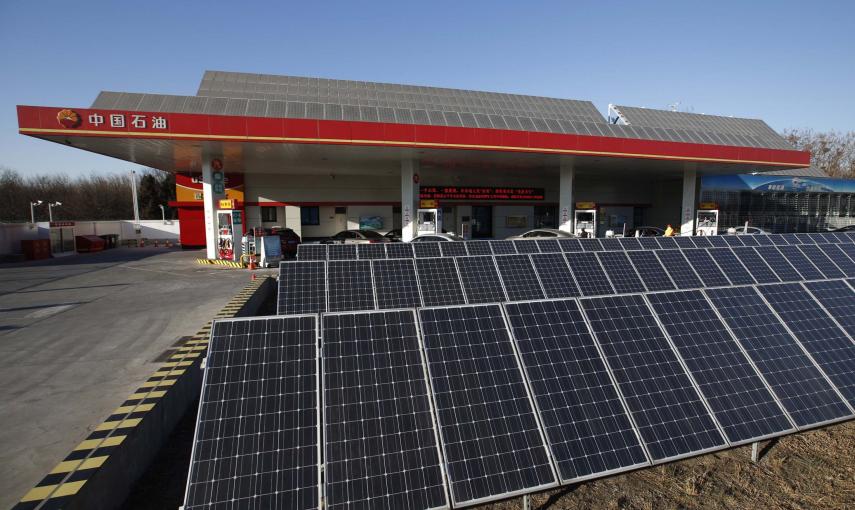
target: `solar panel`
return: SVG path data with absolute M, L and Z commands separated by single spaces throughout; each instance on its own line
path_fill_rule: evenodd
M 579 244 L 583 251 L 587 252 L 600 251 L 602 250 L 602 246 L 599 239 L 593 238 L 582 238 L 578 240 Z
M 808 245 L 804 244 L 797 247 L 823 275 L 828 279 L 839 278 L 843 278 L 845 275 L 832 260 L 828 258 L 822 250 L 815 245 Z
M 412 244 L 414 254 L 416 258 L 421 258 L 440 257 L 440 251 L 438 242 L 417 242 Z
M 663 249 L 655 252 L 663 266 L 679 289 L 690 289 L 703 287 L 703 284 L 679 249 Z
M 851 242 L 845 242 L 838 245 L 838 248 L 842 250 L 850 259 L 850 260 L 855 261 L 855 243 Z
M 538 239 L 536 241 L 538 249 L 540 253 L 559 253 L 562 251 L 557 239 Z
M 807 236 L 810 239 L 812 243 L 817 244 L 824 244 L 828 242 L 822 235 L 821 233 L 808 233 L 803 235 Z
M 623 249 L 628 251 L 629 250 L 639 250 L 643 249 L 641 244 L 637 238 L 631 237 L 626 237 L 624 238 L 620 238 L 620 242 Z
M 739 260 L 746 268 L 757 283 L 778 283 L 780 280 L 768 265 L 764 261 L 762 257 L 756 252 L 754 248 L 748 247 L 736 247 L 732 249 L 734 253 Z
M 855 299 L 855 295 L 852 288 L 849 288 L 845 282 L 838 280 L 832 281 L 806 282 L 804 285 L 826 310 L 843 328 L 851 337 L 855 338 Z
M 214 322 L 208 351 L 184 509 L 238 507 L 314 509 L 319 508 L 319 481 L 320 447 L 318 440 L 319 413 L 317 395 L 318 362 L 317 355 L 317 314 L 283 317 L 219 320 Z
M 744 234 L 740 236 L 741 242 L 746 246 L 753 247 L 760 246 L 756 238 L 758 236 L 751 234 Z
M 492 303 L 505 301 L 505 295 L 501 281 L 492 256 L 471 256 L 457 258 L 457 264 L 461 280 L 468 303 Z
M 824 274 L 817 269 L 814 265 L 797 246 L 791 245 L 780 245 L 776 246 L 784 257 L 797 271 L 805 280 L 814 280 L 825 279 Z
M 560 300 L 508 304 L 504 305 L 547 439 L 561 482 L 566 483 L 634 468 L 647 464 L 646 456 L 620 397 L 613 383 L 576 302 L 572 300 Z
M 280 268 L 277 303 L 277 313 L 281 315 L 324 312 L 326 308 L 326 284 L 325 263 L 320 261 L 294 261 L 280 263 Z
M 674 238 L 674 240 L 679 248 L 684 249 L 692 249 L 697 247 L 693 240 L 692 236 L 679 236 Z
M 836 244 L 823 244 L 817 246 L 847 277 L 851 277 L 855 276 L 855 264 L 843 250 Z
M 785 236 L 781 234 L 769 234 L 768 236 L 772 243 L 777 246 L 785 246 L 790 245 Z
M 630 293 L 643 292 L 646 290 L 644 285 L 626 255 L 623 251 L 618 251 L 609 252 L 605 251 L 595 254 L 600 262 L 617 293 Z
M 492 250 L 489 241 L 466 241 L 465 244 L 467 251 L 468 255 L 492 255 Z
M 513 241 L 503 240 L 499 240 L 497 241 L 490 241 L 490 245 L 492 250 L 492 253 L 496 255 L 505 254 L 516 254 L 517 252 Z
M 776 246 L 760 246 L 755 249 L 760 256 L 764 261 L 773 271 L 780 280 L 784 282 L 801 281 L 802 278 L 799 272 L 786 260 Z
M 694 453 L 698 453 L 726 446 L 726 442 L 642 297 L 637 295 L 628 295 L 580 300 L 593 331 L 650 455 L 654 462 L 660 462 Z
M 855 405 L 855 344 L 821 306 L 800 284 L 789 284 L 762 286 L 757 288 L 793 334 L 800 342 L 842 395 L 851 405 Z
M 783 235 L 783 236 L 788 243 L 792 245 L 800 245 L 805 243 L 802 240 L 801 236 L 799 236 L 794 234 L 790 234 L 788 235 Z M 811 244 L 816 244 L 811 242 L 808 238 L 807 241 L 813 243 Z
M 451 257 L 466 256 L 467 254 L 466 247 L 464 243 L 460 242 L 440 242 L 436 244 L 438 244 L 440 248 L 441 255 L 444 257 Z
M 436 306 L 462 304 L 466 302 L 454 259 L 448 258 L 428 258 L 415 260 L 419 288 L 424 306 Z
M 594 253 L 586 252 L 564 254 L 582 295 L 591 296 L 613 294 L 614 290 Z
M 676 288 L 673 281 L 666 271 L 653 251 L 635 251 L 626 253 L 645 285 L 649 291 L 653 291 L 672 290 Z
M 578 239 L 572 238 L 562 238 L 558 240 L 558 242 L 560 247 L 563 252 L 579 252 L 583 250 Z
M 413 248 L 413 244 L 407 243 L 399 243 L 391 243 L 386 246 L 387 257 L 391 259 L 396 258 L 414 258 Z
M 689 249 L 681 251 L 689 263 L 701 279 L 705 286 L 711 287 L 722 286 L 729 286 L 730 282 L 728 279 L 705 249 Z
M 801 349 L 753 287 L 733 287 L 729 288 L 708 289 L 706 293 L 735 336 L 778 397 L 784 407 L 799 427 L 813 426 L 837 420 L 848 415 L 849 411 L 843 402 L 817 368 Z
M 641 237 L 637 239 L 644 249 L 649 250 L 657 250 L 661 248 L 655 237 Z
M 508 300 L 514 301 L 538 299 L 542 299 L 546 297 L 528 255 L 495 256 L 495 262 L 500 274 Z
M 328 260 L 355 260 L 357 257 L 356 245 L 352 244 L 330 244 L 327 251 L 328 256 Z
M 413 259 L 388 259 L 372 261 L 372 271 L 377 301 L 377 308 L 384 309 L 422 307 Z
M 724 248 L 729 247 L 729 245 L 723 236 L 713 235 L 715 236 L 708 236 L 707 239 L 712 246 Z
M 385 243 L 366 243 L 366 244 L 357 244 L 357 255 L 359 259 L 364 260 L 382 259 L 386 258 Z
M 446 308 L 423 308 L 418 311 L 448 476 L 453 504 L 457 506 L 480 503 L 555 486 L 557 481 L 499 305 L 481 305 Z
M 621 243 L 619 238 L 604 238 L 599 240 L 604 251 L 623 251 L 623 247 Z
M 722 237 L 729 246 L 734 247 L 741 247 L 745 246 L 741 240 L 741 236 L 735 235 L 726 235 Z
M 302 261 L 327 261 L 327 245 L 321 244 L 298 244 L 297 260 Z
M 556 253 L 546 253 L 542 254 L 536 254 L 531 256 L 536 272 L 547 298 L 575 297 L 580 295 L 580 291 L 563 255 Z
M 710 241 L 709 236 L 702 236 L 700 235 L 692 237 L 693 241 L 698 248 L 710 248 L 714 246 Z
M 323 316 L 324 464 L 325 509 L 366 508 L 427 509 L 448 507 L 436 429 L 434 425 L 430 397 L 417 329 L 414 310 L 330 314 Z
M 525 239 L 513 240 L 513 242 L 517 253 L 522 254 L 539 253 L 540 251 L 538 246 L 536 240 L 532 239 L 529 240 Z
M 749 360 L 734 340 L 701 291 L 691 291 L 649 294 L 648 298 L 655 312 L 712 410 L 732 445 L 795 430 L 774 396 L 752 366 Z
M 367 260 L 350 260 L 348 261 L 329 261 L 327 269 L 328 289 L 327 293 L 328 299 L 328 311 L 333 312 L 344 311 L 367 310 L 375 309 L 375 300 L 371 270 L 371 262 Z
M 654 237 L 658 244 L 661 249 L 677 249 L 678 247 L 674 237 Z
M 756 234 L 751 238 L 756 242 L 758 246 L 770 246 L 776 244 L 771 240 L 769 235 L 765 234 Z

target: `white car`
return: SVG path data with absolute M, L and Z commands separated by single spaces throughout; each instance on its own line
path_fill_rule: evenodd
M 340 232 L 329 238 L 320 242 L 323 244 L 357 244 L 380 243 L 387 243 L 391 240 L 374 231 L 368 230 L 346 230 Z
M 426 234 L 418 236 L 411 240 L 410 242 L 436 242 L 459 241 L 463 241 L 463 239 L 457 236 L 449 234 L 443 233 L 435 233 L 431 234 Z
M 528 231 L 522 234 L 508 237 L 508 240 L 524 239 L 547 238 L 573 237 L 573 235 L 567 232 L 556 229 L 542 228 Z
M 742 226 L 734 228 L 735 234 L 739 235 L 750 234 L 748 235 L 759 234 L 770 234 L 762 229 L 758 227 L 750 227 L 752 226 L 746 227 Z

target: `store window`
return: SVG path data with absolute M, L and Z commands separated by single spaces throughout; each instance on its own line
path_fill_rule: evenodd
M 315 206 L 309 207 L 301 207 L 301 225 L 319 225 L 319 207 Z
M 277 207 L 267 207 L 261 206 L 261 222 L 277 222 Z
M 533 228 L 558 228 L 558 222 L 557 218 L 558 206 L 534 206 Z

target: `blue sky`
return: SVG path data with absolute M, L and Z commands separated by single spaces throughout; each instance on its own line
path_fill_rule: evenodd
M 400 2 L 205 2 L 149 0 L 145 2 L 3 1 L 0 5 L 0 167 L 11 167 L 25 174 L 64 172 L 72 175 L 126 171 L 135 165 L 18 135 L 15 104 L 88 107 L 100 90 L 193 94 L 205 69 L 313 76 L 476 89 L 591 100 L 604 114 L 609 102 L 662 109 L 679 100 L 681 109 L 702 113 L 764 118 L 774 129 L 796 128 L 853 131 L 855 114 L 855 2 L 738 1 L 694 2 L 637 1 L 489 2 L 461 1 Z

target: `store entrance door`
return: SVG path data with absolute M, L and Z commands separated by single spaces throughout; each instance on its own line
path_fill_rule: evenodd
M 471 224 L 472 238 L 477 239 L 489 238 L 492 237 L 492 206 L 472 206 L 472 217 Z

